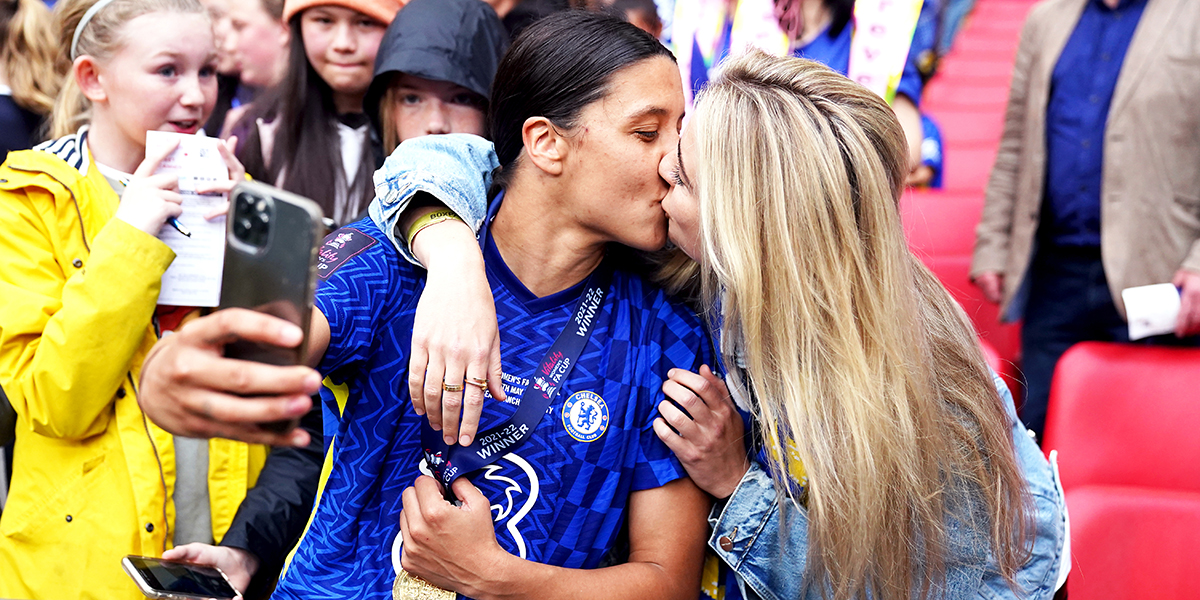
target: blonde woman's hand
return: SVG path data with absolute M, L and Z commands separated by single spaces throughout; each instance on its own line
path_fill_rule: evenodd
M 483 384 L 489 389 L 494 399 L 504 401 L 505 395 L 502 386 L 500 340 L 493 296 L 486 274 L 481 253 L 470 228 L 460 221 L 452 220 L 425 227 L 413 241 L 412 251 L 428 269 L 428 277 L 415 314 L 409 370 L 409 390 L 416 412 L 427 416 L 433 429 L 441 431 L 446 444 L 470 445 L 476 435 L 484 401 Z M 460 391 L 446 391 L 447 387 L 461 387 Z
M 705 364 L 698 374 L 682 369 L 672 369 L 663 385 L 663 391 L 671 401 L 662 401 L 659 406 L 660 417 L 653 422 L 654 431 L 666 445 L 673 450 L 696 485 L 716 498 L 723 499 L 731 495 L 750 466 L 744 439 L 744 424 L 731 398 L 725 382 Z
M 163 159 L 176 149 L 178 143 L 165 145 L 159 152 L 147 156 L 134 172 L 123 193 L 117 209 L 115 217 L 150 235 L 157 235 L 168 218 L 182 215 L 182 197 L 179 193 L 178 176 L 168 174 L 154 175 Z

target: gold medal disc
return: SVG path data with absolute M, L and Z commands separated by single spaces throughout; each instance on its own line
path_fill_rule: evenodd
M 433 585 L 424 580 L 402 571 L 396 577 L 393 588 L 393 600 L 455 600 L 457 596 L 455 592 L 443 589 Z

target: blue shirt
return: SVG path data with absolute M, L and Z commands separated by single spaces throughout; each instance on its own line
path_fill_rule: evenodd
M 853 18 L 836 36 L 828 28 L 805 46 L 796 48 L 792 55 L 822 63 L 843 75 L 848 75 L 854 22 Z M 933 37 L 929 32 L 920 30 L 928 27 L 930 22 L 926 19 L 922 19 L 917 26 L 897 89 L 897 95 L 907 96 L 916 106 L 920 105 L 923 83 L 918 66 L 919 58 L 923 52 L 932 48 Z M 934 9 L 934 2 L 928 0 L 922 4 L 922 14 Z
M 695 315 L 619 264 L 586 348 L 534 432 L 518 449 L 469 478 L 493 504 L 498 543 L 509 552 L 536 562 L 572 568 L 596 568 L 615 544 L 626 519 L 630 492 L 657 487 L 686 476 L 684 469 L 651 429 L 664 380 L 670 367 L 693 369 L 711 360 L 704 330 Z M 275 598 L 390 598 L 397 557 L 402 492 L 424 469 L 419 433 L 425 419 L 414 414 L 406 387 L 413 318 L 426 273 L 403 260 L 375 223 L 365 219 L 330 235 L 323 249 L 316 305 L 330 322 L 331 340 L 319 370 L 328 377 L 322 400 L 325 420 L 334 424 L 327 468 L 331 468 L 311 524 L 279 586 Z M 570 318 L 584 284 L 538 299 L 516 278 L 491 244 L 483 252 L 500 325 L 506 393 L 516 403 L 543 356 Z M 563 406 L 584 395 L 607 417 L 607 424 L 584 434 L 563 419 Z M 486 399 L 480 431 L 507 421 L 516 406 Z M 620 250 L 614 247 L 605 260 L 619 260 Z
M 1146 4 L 1146 0 L 1122 0 L 1116 9 L 1110 9 L 1100 0 L 1089 0 L 1053 71 L 1046 117 L 1046 173 L 1044 211 L 1040 234 L 1043 239 L 1056 246 L 1099 246 L 1101 209 L 1100 200 L 1102 178 L 1104 133 L 1111 101 L 1125 55 Z

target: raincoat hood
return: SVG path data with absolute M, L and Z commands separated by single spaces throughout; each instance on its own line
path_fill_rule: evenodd
M 492 8 L 481 0 L 411 0 L 398 14 L 387 30 L 377 53 L 375 75 L 364 101 L 364 110 L 378 126 L 380 102 L 394 74 L 405 73 L 427 79 L 451 82 L 487 98 L 499 62 L 509 42 L 505 28 Z

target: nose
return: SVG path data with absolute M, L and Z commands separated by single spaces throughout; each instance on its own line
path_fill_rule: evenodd
M 433 135 L 451 133 L 450 122 L 445 105 L 438 99 L 432 99 L 428 101 L 428 108 L 426 114 L 425 130 L 427 135 Z
M 205 85 L 198 73 L 194 73 L 184 79 L 181 83 L 184 87 L 179 100 L 180 104 L 189 107 L 202 106 L 206 103 Z
M 670 152 L 666 152 L 662 157 L 659 164 L 658 171 L 661 178 L 669 185 L 673 185 L 674 180 L 673 173 L 675 168 L 676 158 L 674 154 Z
M 357 38 L 353 30 L 353 26 L 350 22 L 341 21 L 337 25 L 331 48 L 335 51 L 343 53 L 354 53 L 357 48 Z

